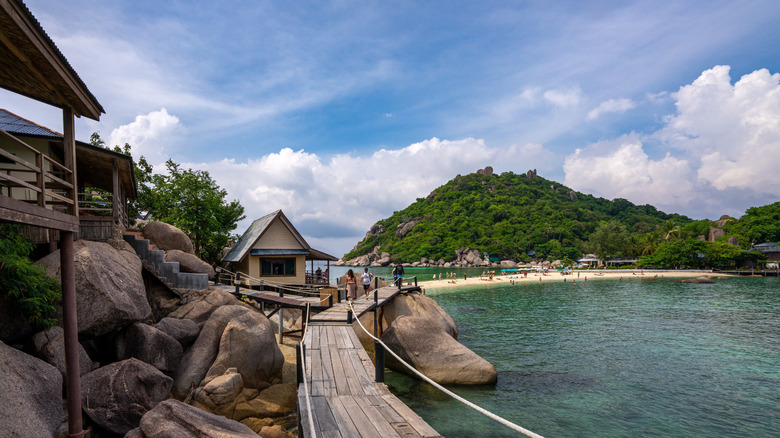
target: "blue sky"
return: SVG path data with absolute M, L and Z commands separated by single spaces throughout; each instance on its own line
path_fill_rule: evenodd
M 96 129 L 110 144 L 130 142 L 134 152 L 159 165 L 169 157 L 190 167 L 205 169 L 247 208 L 247 218 L 236 231 L 241 234 L 251 220 L 281 207 L 312 245 L 340 257 L 374 224 L 454 177 L 490 165 L 498 172 L 537 169 L 540 175 L 606 198 L 620 197 L 698 218 L 717 218 L 722 214 L 741 215 L 747 207 L 776 202 L 780 173 L 773 170 L 780 161 L 780 57 L 780 1 L 726 1 L 548 2 L 293 2 L 75 1 L 29 0 L 25 2 L 107 111 L 100 121 L 78 120 L 77 137 L 85 141 Z M 0 90 L 0 106 L 56 130 L 62 129 L 59 112 Z

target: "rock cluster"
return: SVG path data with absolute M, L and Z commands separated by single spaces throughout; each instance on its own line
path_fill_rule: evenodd
M 285 358 L 277 345 L 273 327 L 263 313 L 221 289 L 212 289 L 206 293 L 187 293 L 174 299 L 163 316 L 152 312 L 150 302 L 158 299 L 144 279 L 142 264 L 131 248 L 78 240 L 74 245 L 82 400 L 85 427 L 96 437 L 121 436 L 148 438 L 174 436 L 223 437 L 288 436 L 282 425 L 295 425 L 283 417 L 293 412 L 296 404 L 296 385 L 282 382 L 282 368 Z M 0 391 L 3 401 L 0 405 L 0 428 L 5 436 L 59 436 L 66 428 L 63 395 L 65 369 L 63 331 L 61 327 L 54 328 L 20 337 L 21 331 L 0 331 Z M 154 222 L 147 224 L 159 246 L 166 246 L 169 254 L 191 256 L 181 238 L 184 234 L 165 224 Z M 54 276 L 60 275 L 59 255 L 57 251 L 36 262 Z M 9 321 L 14 306 L 0 306 L 0 320 Z M 175 237 L 161 245 L 155 227 Z

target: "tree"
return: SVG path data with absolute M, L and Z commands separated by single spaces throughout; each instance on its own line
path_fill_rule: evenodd
M 233 237 L 231 233 L 236 227 L 238 221 L 244 219 L 244 209 L 237 200 L 226 201 L 227 192 L 216 184 L 207 171 L 187 169 L 182 169 L 180 165 L 169 159 L 166 163 L 167 174 L 152 174 L 152 167 L 141 157 L 138 168 L 140 170 L 138 208 L 153 218 L 176 226 L 189 235 L 195 248 L 196 255 L 208 262 L 218 262 L 220 253 Z
M 609 257 L 622 256 L 628 248 L 629 242 L 629 236 L 624 225 L 616 221 L 601 221 L 596 229 L 590 236 L 589 240 L 593 247 L 598 258 L 603 260 Z

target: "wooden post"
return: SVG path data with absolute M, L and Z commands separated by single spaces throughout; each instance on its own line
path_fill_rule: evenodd
M 112 160 L 113 164 L 113 169 L 112 178 L 113 182 L 112 189 L 112 213 L 114 220 L 117 224 L 121 223 L 120 210 L 119 211 L 121 199 L 119 178 L 118 163 L 116 159 Z
M 73 239 L 74 233 L 70 231 L 61 231 L 60 243 L 61 251 L 60 255 L 62 294 L 65 358 L 66 364 L 66 383 L 68 430 L 68 437 L 84 438 L 81 411 L 81 394 L 79 368 L 77 310 L 75 281 L 74 244 Z
M 279 316 L 278 340 L 278 344 L 282 344 L 283 342 L 283 307 L 280 307 L 278 312 Z
M 378 291 L 379 290 L 375 289 L 374 294 L 375 307 L 374 308 L 374 336 L 378 336 L 378 321 L 379 317 L 378 312 L 379 312 L 378 299 Z
M 71 197 L 73 201 L 73 205 L 70 213 L 75 216 L 79 216 L 78 207 L 78 194 L 77 173 L 76 158 L 75 135 L 75 120 L 73 112 L 70 108 L 63 108 L 63 140 L 64 158 L 65 166 L 72 171 L 72 178 L 71 182 L 73 186 Z
M 238 295 L 240 294 L 240 288 L 241 274 L 242 273 L 238 272 L 235 277 L 235 294 Z
M 43 155 L 41 152 L 36 152 L 36 165 L 39 170 L 36 177 L 36 183 L 37 187 L 41 190 L 37 198 L 37 205 L 41 207 L 45 207 L 46 203 L 45 198 L 46 191 L 45 182 L 44 171 L 45 173 Z
M 384 382 L 385 361 L 384 346 L 379 341 L 375 341 L 375 382 Z
M 301 348 L 305 348 L 302 342 L 296 349 L 296 364 L 297 384 L 300 385 L 303 381 L 303 372 L 304 372 L 303 368 L 302 359 Z

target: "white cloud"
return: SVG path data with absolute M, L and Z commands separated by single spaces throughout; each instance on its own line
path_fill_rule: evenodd
M 577 106 L 581 98 L 581 90 L 577 87 L 573 88 L 567 89 L 554 89 L 544 92 L 543 97 L 548 101 L 554 105 L 561 108 L 568 108 Z
M 635 104 L 631 99 L 625 98 L 621 98 L 619 99 L 610 99 L 601 103 L 598 107 L 591 110 L 587 116 L 587 120 L 594 120 L 606 113 L 622 113 L 634 108 L 635 108 Z
M 744 76 L 732 86 L 728 66 L 717 66 L 705 72 L 691 84 L 682 87 L 676 95 L 678 112 L 668 119 L 667 126 L 657 135 L 670 146 L 700 158 L 701 164 L 698 170 L 698 179 L 713 186 L 720 191 L 729 188 L 748 188 L 768 194 L 776 194 L 780 179 L 776 164 L 780 162 L 780 74 L 771 74 L 765 69 L 758 70 Z
M 610 198 L 625 198 L 637 204 L 651 204 L 657 206 L 678 206 L 687 204 L 695 197 L 694 186 L 690 181 L 691 171 L 687 161 L 674 158 L 668 154 L 662 160 L 652 160 L 644 151 L 642 143 L 635 134 L 624 136 L 616 140 L 597 143 L 583 149 L 577 149 L 575 153 L 566 158 L 564 165 L 565 177 L 564 184 L 580 191 Z
M 226 159 L 212 163 L 183 163 L 184 166 L 207 170 L 220 186 L 227 190 L 231 198 L 239 199 L 246 210 L 247 218 L 236 231 L 241 234 L 252 220 L 281 208 L 313 246 L 315 241 L 324 246 L 319 248 L 340 257 L 362 238 L 371 225 L 414 202 L 416 198 L 423 197 L 458 174 L 466 174 L 491 164 L 496 172 L 539 167 L 553 160 L 553 155 L 539 144 L 532 144 L 503 148 L 487 146 L 483 140 L 469 139 L 451 141 L 433 138 L 398 149 L 380 149 L 368 155 L 340 154 L 327 158 L 301 150 L 296 151 L 286 148 L 259 158 L 240 162 L 233 159 Z
M 676 113 L 666 117 L 663 128 L 643 139 L 634 134 L 590 145 L 567 157 L 564 166 L 566 184 L 574 188 L 610 198 L 624 197 L 636 203 L 650 203 L 668 211 L 682 212 L 700 217 L 705 214 L 715 218 L 724 213 L 740 215 L 745 208 L 777 201 L 777 188 L 780 184 L 780 173 L 776 168 L 780 160 L 780 75 L 761 69 L 745 75 L 732 85 L 728 66 L 717 66 L 703 72 L 698 78 L 671 95 L 676 105 Z M 646 152 L 649 143 L 670 150 L 663 159 L 652 160 Z
M 165 147 L 175 143 L 176 134 L 181 132 L 182 128 L 177 117 L 168 113 L 167 109 L 162 109 L 143 115 L 138 115 L 133 122 L 115 128 L 111 133 L 108 140 L 108 145 L 112 146 L 117 145 L 121 146 L 127 143 L 131 145 L 133 154 L 136 158 L 143 155 L 152 163 L 156 162 L 168 156 L 170 151 L 165 151 Z

